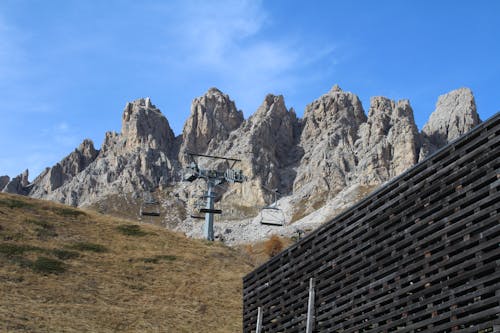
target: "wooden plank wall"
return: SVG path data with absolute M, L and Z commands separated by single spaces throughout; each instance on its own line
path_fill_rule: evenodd
M 314 332 L 500 332 L 500 160 L 499 155 L 500 113 L 496 115 L 401 175 L 305 238 L 244 277 L 244 289 L 243 332 L 255 332 L 258 307 L 262 308 L 262 332 L 305 332 L 310 278 L 314 278 L 315 286 L 314 313 Z

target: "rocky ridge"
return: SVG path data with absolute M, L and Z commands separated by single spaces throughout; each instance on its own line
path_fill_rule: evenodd
M 167 120 L 147 97 L 127 104 L 123 113 L 121 133 L 107 132 L 100 150 L 96 150 L 91 140 L 85 140 L 77 149 L 54 166 L 44 171 L 29 184 L 27 171 L 11 180 L 6 177 L 0 177 L 2 191 L 33 196 L 80 206 L 90 205 L 105 200 L 107 196 L 125 194 L 138 198 L 144 191 L 168 189 L 177 202 L 189 203 L 191 193 L 202 191 L 205 186 L 201 180 L 191 184 L 181 183 L 178 176 L 189 161 L 187 151 L 242 159 L 238 166 L 249 179 L 245 183 L 219 188 L 219 194 L 226 213 L 222 220 L 239 220 L 249 218 L 247 225 L 255 225 L 254 217 L 260 207 L 271 202 L 270 189 L 276 189 L 285 196 L 279 202 L 286 208 L 288 224 L 304 219 L 309 214 L 322 211 L 326 220 L 346 202 L 339 199 L 339 195 L 350 200 L 358 194 L 383 183 L 407 169 L 443 145 L 469 130 L 480 122 L 472 93 L 468 88 L 462 88 L 439 97 L 436 109 L 420 133 L 416 127 L 412 109 L 408 100 L 394 101 L 384 97 L 372 97 L 367 116 L 358 97 L 335 86 L 330 91 L 307 106 L 302 119 L 297 118 L 294 110 L 286 107 L 283 96 L 267 95 L 258 110 L 246 120 L 228 95 L 215 88 L 210 88 L 206 94 L 194 100 L 182 134 L 176 138 Z M 178 224 L 178 228 L 187 232 L 197 228 L 186 214 Z M 203 160 L 205 167 L 222 168 L 223 163 Z M 330 203 L 340 201 L 344 203 L 336 206 Z
M 172 151 L 175 145 L 175 137 L 167 120 L 155 106 L 148 98 L 137 100 L 126 105 L 122 119 L 122 129 L 120 134 L 112 132 L 107 132 L 100 151 L 95 150 L 91 141 L 85 140 L 75 151 L 51 168 L 46 169 L 31 185 L 28 195 L 38 198 L 42 198 L 77 206 L 89 205 L 111 194 L 136 192 L 155 187 L 168 183 L 173 176 L 172 172 L 173 168 Z
M 461 88 L 439 96 L 435 110 L 431 115 L 428 122 L 424 126 L 421 133 L 422 137 L 422 149 L 418 160 L 423 160 L 427 155 L 451 141 L 459 136 L 469 129 L 480 123 L 479 115 L 478 115 L 474 97 L 472 91 L 467 88 Z

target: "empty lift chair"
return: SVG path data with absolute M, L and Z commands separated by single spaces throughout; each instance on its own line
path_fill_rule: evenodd
M 262 207 L 262 208 L 259 214 L 260 224 L 266 225 L 283 226 L 285 223 L 285 216 L 282 210 L 278 206 L 278 196 L 279 192 L 275 189 L 269 189 L 265 187 L 264 188 L 272 193 L 273 197 L 273 202 L 269 205 Z
M 194 203 L 192 208 L 190 214 L 189 214 L 191 218 L 196 219 L 204 220 L 205 218 L 205 214 L 201 213 L 200 210 L 201 208 L 206 207 L 205 195 L 199 195 L 198 194 L 197 199 Z
M 139 214 L 141 218 L 144 216 L 155 217 L 159 217 L 160 215 L 160 205 L 159 201 L 155 199 L 151 193 L 145 192 L 143 201 L 141 205 Z

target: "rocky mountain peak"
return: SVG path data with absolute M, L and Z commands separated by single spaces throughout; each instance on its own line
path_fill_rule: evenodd
M 206 95 L 217 95 L 224 96 L 224 93 L 216 87 L 210 87 L 207 91 Z
M 285 164 L 290 154 L 290 151 L 296 143 L 296 139 L 298 122 L 296 115 L 293 109 L 289 111 L 286 106 L 282 95 L 277 95 L 268 94 L 255 113 L 249 119 L 243 127 L 250 128 L 250 134 L 252 142 L 257 152 L 263 148 L 271 150 L 272 161 L 268 161 L 280 165 Z
M 221 142 L 227 139 L 232 131 L 240 127 L 244 120 L 242 111 L 237 110 L 234 102 L 230 99 L 228 95 L 223 93 L 218 88 L 210 88 L 204 95 L 193 100 L 190 115 L 184 126 L 182 136 L 182 142 L 179 155 L 179 160 L 185 163 L 185 153 L 190 150 L 199 153 L 206 152 L 209 148 L 213 149 L 218 146 Z
M 82 143 L 71 153 L 56 164 L 50 168 L 47 168 L 34 180 L 30 195 L 34 197 L 41 198 L 50 193 L 51 193 L 62 186 L 85 169 L 97 158 L 99 151 L 95 149 L 93 142 L 89 139 L 84 139 Z
M 261 121 L 265 119 L 273 119 L 282 117 L 286 116 L 289 112 L 285 105 L 284 99 L 282 95 L 278 95 L 268 94 L 265 98 L 263 102 L 259 107 L 255 113 L 250 117 L 249 122 L 255 123 Z
M 0 176 L 0 191 L 3 190 L 4 187 L 9 183 L 10 179 L 10 177 L 6 175 L 2 176 Z
M 122 130 L 121 135 L 124 141 L 125 148 L 134 149 L 138 147 L 157 149 L 168 151 L 173 144 L 175 138 L 167 119 L 163 115 L 160 110 L 155 107 L 151 102 L 150 98 L 141 98 L 127 104 L 122 115 Z
M 297 169 L 296 177 L 293 186 L 293 191 L 304 199 L 297 204 L 306 212 L 310 212 L 338 193 L 349 182 L 349 173 L 356 167 L 355 142 L 358 137 L 358 128 L 367 121 L 361 102 L 357 96 L 334 87 L 332 90 L 307 106 L 302 121 L 302 131 L 299 145 L 304 154 Z
M 335 93 L 342 92 L 342 90 L 338 84 L 335 84 L 330 91 L 330 93 Z
M 89 139 L 84 139 L 82 143 L 80 144 L 76 150 L 78 152 L 84 157 L 85 157 L 92 160 L 97 156 L 98 152 L 95 148 L 94 145 L 93 141 Z
M 24 188 L 25 187 L 29 185 L 29 171 L 27 168 L 21 175 L 21 184 Z
M 367 124 L 375 125 L 375 129 L 381 130 L 386 134 L 390 127 L 394 124 L 402 121 L 410 124 L 414 127 L 416 127 L 412 108 L 411 108 L 409 100 L 405 99 L 396 101 L 390 99 L 382 96 L 375 96 L 370 99 L 370 107 L 368 113 Z
M 381 96 L 371 97 L 367 121 L 359 127 L 359 138 L 355 145 L 357 160 L 356 173 L 350 177 L 362 185 L 376 185 L 384 182 L 415 164 L 418 158 L 419 142 L 419 134 L 414 120 L 413 111 L 408 100 L 395 101 Z
M 29 172 L 27 168 L 26 170 L 19 175 L 9 180 L 8 181 L 4 186 L 2 190 L 2 192 L 17 194 L 26 195 L 29 193 L 29 182 L 28 177 L 29 179 Z M 3 181 L 4 183 L 5 181 L 5 177 Z
M 289 166 L 293 161 L 298 160 L 296 145 L 298 140 L 299 122 L 293 109 L 287 109 L 283 96 L 268 94 L 254 114 L 231 133 L 227 139 L 221 142 L 217 147 L 209 148 L 207 153 L 220 156 L 236 157 L 242 160 L 236 167 L 243 170 L 244 174 L 248 177 L 248 181 L 240 185 L 232 187 L 225 193 L 224 202 L 239 205 L 246 205 L 250 207 L 261 206 L 270 200 L 270 193 L 263 189 L 262 185 L 271 188 L 276 188 L 283 193 L 290 192 L 293 181 L 293 173 Z
M 306 144 L 311 139 L 327 136 L 334 140 L 339 139 L 346 134 L 345 139 L 349 139 L 351 143 L 354 141 L 358 127 L 367 120 L 361 102 L 358 97 L 350 92 L 345 92 L 334 87 L 331 91 L 305 107 L 303 123 L 304 127 L 301 140 Z M 334 136 L 340 131 L 347 131 L 339 136 Z
M 472 91 L 468 88 L 461 88 L 439 96 L 435 110 L 431 115 L 428 121 L 424 126 L 422 130 L 422 134 L 424 142 L 420 159 L 422 159 L 433 151 L 465 133 L 480 123 L 480 119 L 478 114 L 474 97 Z

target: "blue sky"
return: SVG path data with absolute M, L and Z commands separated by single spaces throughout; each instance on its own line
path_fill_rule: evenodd
M 328 91 L 335 83 L 359 96 L 367 112 L 371 96 L 382 95 L 394 99 L 409 98 L 414 111 L 417 125 L 421 128 L 433 110 L 439 95 L 463 86 L 470 87 L 474 92 L 480 116 L 484 120 L 499 111 L 500 71 L 500 1 L 491 0 L 463 1 L 415 1 L 303 1 L 281 0 L 257 1 L 136 1 L 0 0 L 0 174 L 14 176 L 29 167 L 31 180 L 47 166 L 53 165 L 74 149 L 85 138 L 91 138 L 99 148 L 107 130 L 120 131 L 122 110 L 127 102 L 148 95 L 167 117 L 175 133 L 179 135 L 189 113 L 191 101 L 214 85 L 229 95 L 248 118 L 268 93 L 283 94 L 288 107 L 294 107 L 301 117 L 306 105 Z

